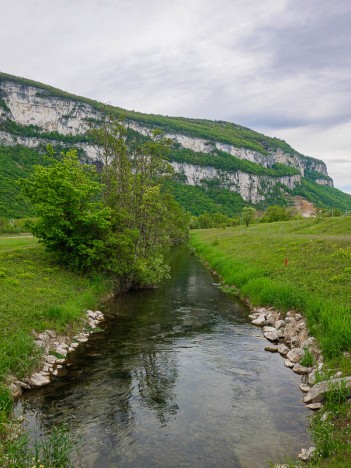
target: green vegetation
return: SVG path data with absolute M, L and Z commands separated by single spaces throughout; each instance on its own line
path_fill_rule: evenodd
M 323 185 L 319 185 L 311 181 L 312 180 L 302 179 L 302 183 L 296 187 L 292 193 L 295 195 L 299 195 L 314 203 L 316 207 L 321 208 L 339 209 L 345 211 L 351 210 L 351 195 L 345 193 L 335 188 L 329 186 Z
M 191 242 L 198 251 L 223 277 L 226 282 L 237 286 L 243 294 L 249 296 L 254 304 L 272 305 L 284 310 L 295 309 L 305 312 L 310 329 L 319 341 L 325 356 L 330 359 L 341 356 L 342 351 L 351 350 L 351 326 L 349 284 L 351 277 L 351 257 L 350 244 L 351 216 L 328 219 L 313 219 L 252 225 L 247 228 L 239 227 L 222 230 L 194 231 Z M 284 265 L 284 258 L 288 259 L 288 266 Z M 216 240 L 216 246 L 211 245 Z
M 5 147 L 0 147 L 0 178 L 1 182 L 0 199 L 0 216 L 7 218 L 18 218 L 33 215 L 33 209 L 29 202 L 20 191 L 20 188 L 17 182 L 21 177 L 26 177 L 32 173 L 34 164 L 45 164 L 44 156 L 33 150 L 21 146 Z
M 290 176 L 299 174 L 299 172 L 296 168 L 277 163 L 272 168 L 268 168 L 250 161 L 241 159 L 238 158 L 222 151 L 216 150 L 210 153 L 195 152 L 189 149 L 172 149 L 168 158 L 172 161 L 183 163 L 183 162 L 195 165 L 214 167 L 215 168 L 227 172 L 241 171 L 252 174 L 263 175 L 274 177 Z
M 312 354 L 310 350 L 308 348 L 304 348 L 304 353 L 302 358 L 300 362 L 301 365 L 307 367 L 312 367 L 314 363 L 314 359 Z
M 9 437 L 9 416 L 13 403 L 7 385 L 12 375 L 22 379 L 35 370 L 39 364 L 41 356 L 33 341 L 32 330 L 40 332 L 46 329 L 52 329 L 62 333 L 73 333 L 81 328 L 84 311 L 88 308 L 94 308 L 100 301 L 102 296 L 108 292 L 112 286 L 109 282 L 100 278 L 90 279 L 58 267 L 51 255 L 44 251 L 35 239 L 26 237 L 0 237 L 0 293 L 1 297 L 0 314 L 0 325 L 2 332 L 0 336 L 0 466 L 28 466 L 18 464 L 6 465 L 3 457 L 19 452 L 26 444 L 24 439 L 20 439 L 16 442 Z M 44 466 L 63 466 L 58 464 L 48 465 Z
M 305 170 L 304 173 L 304 177 L 313 181 L 314 181 L 317 179 L 323 179 L 327 181 L 332 181 L 332 179 L 328 176 L 317 171 L 313 170 Z
M 166 181 L 167 189 L 181 205 L 185 210 L 194 215 L 197 216 L 206 212 L 211 213 L 220 213 L 230 217 L 241 213 L 243 207 L 248 205 L 238 193 L 223 189 L 216 186 L 194 186 L 186 185 L 174 180 Z
M 130 148 L 126 142 L 127 128 L 119 121 L 110 120 L 100 129 L 92 130 L 90 134 L 97 140 L 102 149 L 101 157 L 102 169 L 99 174 L 90 166 L 81 164 L 75 151 L 71 150 L 60 160 L 48 158 L 50 166 L 36 166 L 33 174 L 22 182 L 23 191 L 30 199 L 35 207 L 39 219 L 33 226 L 32 231 L 56 257 L 59 262 L 74 270 L 89 272 L 99 271 L 113 276 L 120 289 L 127 289 L 155 283 L 168 272 L 164 264 L 164 252 L 174 240 L 185 240 L 188 218 L 169 193 L 161 190 L 163 180 L 173 172 L 164 157 L 168 142 L 156 131 L 150 140 Z
M 268 167 L 232 156 L 228 153 L 215 149 L 213 143 L 218 142 L 256 151 L 264 156 L 270 152 L 279 149 L 303 160 L 307 168 L 302 183 L 292 191 L 279 183 L 270 189 L 263 179 L 261 183 L 261 190 L 265 200 L 256 205 L 256 209 L 264 209 L 273 204 L 283 206 L 287 205 L 287 195 L 302 195 L 320 208 L 338 209 L 342 211 L 351 210 L 351 196 L 331 187 L 318 185 L 315 180 L 320 179 L 331 180 L 328 176 L 315 171 L 313 167 L 318 160 L 304 156 L 296 152 L 285 141 L 268 137 L 244 127 L 228 122 L 144 114 L 107 105 L 82 97 L 71 94 L 37 82 L 0 73 L 0 83 L 8 80 L 37 88 L 38 96 L 72 101 L 84 109 L 88 105 L 97 111 L 115 118 L 124 118 L 126 123 L 133 122 L 152 130 L 158 128 L 165 132 L 182 134 L 201 139 L 208 143 L 211 153 L 197 153 L 188 149 L 181 148 L 179 144 L 174 143 L 168 155 L 169 161 L 213 167 L 220 172 L 219 180 L 228 172 L 242 171 L 249 174 L 279 178 L 297 175 L 298 169 L 280 164 Z M 27 177 L 32 170 L 33 164 L 45 164 L 42 155 L 34 151 L 19 146 L 15 148 L 0 148 L 0 176 L 4 183 L 4 188 L 0 193 L 0 215 L 9 219 L 33 215 L 33 209 L 19 192 L 16 182 L 19 177 Z M 169 185 L 173 194 L 186 210 L 195 215 L 218 212 L 230 216 L 240 213 L 244 207 L 249 205 L 240 196 L 220 187 L 220 180 L 201 181 L 202 187 L 183 188 L 182 174 L 177 174 Z M 79 146 L 83 143 L 95 143 L 96 139 L 93 132 L 82 135 L 63 135 L 56 132 L 46 132 L 36 125 L 21 125 L 9 119 L 5 119 L 0 122 L 0 129 L 11 134 L 15 139 L 20 137 L 35 138 L 50 142 L 58 148 L 65 151 L 75 145 Z M 129 146 L 146 144 L 147 138 L 129 127 L 125 137 Z M 8 112 L 4 92 L 0 92 L 0 107 Z M 101 119 L 97 113 L 96 118 L 87 119 L 92 126 L 101 125 Z M 79 154 L 84 161 L 83 151 L 80 147 Z M 43 153 L 43 148 L 38 147 L 38 152 Z
M 20 378 L 28 374 L 37 364 L 36 357 L 32 363 L 33 346 L 32 330 L 42 331 L 48 328 L 60 331 L 67 331 L 67 325 L 73 329 L 78 329 L 83 312 L 87 308 L 96 306 L 102 294 L 112 287 L 109 283 L 98 278 L 90 279 L 65 270 L 57 265 L 52 256 L 43 249 L 34 238 L 0 237 L 0 278 L 1 298 L 0 321 L 2 332 L 0 339 L 0 382 L 10 373 Z M 60 309 L 60 314 L 51 311 Z
M 349 286 L 351 279 L 351 217 L 344 216 L 336 218 L 322 218 L 251 225 L 247 228 L 242 226 L 230 228 L 192 231 L 191 244 L 199 255 L 209 263 L 220 274 L 227 285 L 234 285 L 241 294 L 249 298 L 254 305 L 271 305 L 282 311 L 294 309 L 304 314 L 311 334 L 317 338 L 326 361 L 326 369 L 330 369 L 329 374 L 320 376 L 319 380 L 323 380 L 340 369 L 345 375 L 351 375 L 351 360 L 342 353 L 351 351 L 351 303 Z M 350 431 L 351 405 L 345 401 L 345 392 L 338 388 L 330 391 L 323 413 L 332 412 L 326 423 L 318 413 L 313 419 L 312 430 L 318 449 L 317 457 L 334 457 L 330 463 L 318 460 L 318 466 L 350 466 L 342 460 L 350 461 L 351 457 L 350 444 Z M 306 351 L 302 363 L 310 366 L 314 358 Z M 335 455 L 339 451 L 343 455 Z
M 101 186 L 94 178 L 95 174 L 92 166 L 81 165 L 75 151 L 71 149 L 60 162 L 51 157 L 51 166 L 36 166 L 33 174 L 28 178 L 22 181 L 23 191 L 32 201 L 36 208 L 39 219 L 33 226 L 32 231 L 35 236 L 43 242 L 48 250 L 54 253 L 58 261 L 73 270 L 79 271 L 97 270 L 97 266 L 102 263 L 106 253 L 103 237 L 110 224 L 110 209 L 102 206 L 102 203 L 95 200 L 96 196 L 101 192 Z
M 279 221 L 285 221 L 293 219 L 297 219 L 300 218 L 297 211 L 294 207 L 286 207 L 282 206 L 272 205 L 267 208 L 263 214 L 259 221 L 263 223 L 267 222 L 268 223 Z
M 67 434 L 67 429 L 64 427 L 54 427 L 49 436 L 41 440 L 32 441 L 26 432 L 18 437 L 15 430 L 13 430 L 14 434 L 7 439 L 3 447 L 4 451 L 2 453 L 0 447 L 0 462 L 2 467 L 9 468 L 26 468 L 30 467 L 41 468 L 73 468 L 72 457 L 76 444 L 76 440 L 72 440 L 71 436 Z
M 241 217 L 243 224 L 247 225 L 245 226 L 247 227 L 254 221 L 256 213 L 256 211 L 254 208 L 246 207 L 245 207 L 242 212 Z

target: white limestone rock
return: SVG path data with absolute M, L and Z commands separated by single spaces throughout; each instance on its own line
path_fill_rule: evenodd
M 288 368 L 292 368 L 291 369 L 294 367 L 294 363 L 292 363 L 289 359 L 285 359 L 284 361 L 284 365 Z
M 308 393 L 311 387 L 308 385 L 304 383 L 301 383 L 299 387 L 302 392 L 304 393 Z
M 47 375 L 43 375 L 43 373 L 34 373 L 29 380 L 29 385 L 32 387 L 40 387 L 46 385 L 50 383 L 50 379 Z
M 315 403 L 323 401 L 326 393 L 338 387 L 338 386 L 342 386 L 346 388 L 350 397 L 351 395 L 351 377 L 346 377 L 344 378 L 332 379 L 328 381 L 324 381 L 320 382 L 312 387 L 306 396 L 305 395 L 304 401 L 306 404 Z
M 293 368 L 293 372 L 299 375 L 306 375 L 311 373 L 313 369 L 313 368 L 303 366 L 298 363 L 295 363 Z
M 323 406 L 322 403 L 318 402 L 317 403 L 313 403 L 309 404 L 306 405 L 306 408 L 312 410 L 312 411 L 316 411 L 322 409 Z
M 282 355 L 282 356 L 286 356 L 289 352 L 289 348 L 284 344 L 282 343 L 278 345 L 278 353 Z
M 286 322 L 283 320 L 277 320 L 274 325 L 277 330 L 278 330 L 282 329 L 286 327 Z
M 279 337 L 277 331 L 274 327 L 264 327 L 264 334 L 265 338 L 272 342 L 277 342 L 279 341 Z
M 266 317 L 265 314 L 261 314 L 257 319 L 252 320 L 252 324 L 253 324 L 257 326 L 262 326 L 267 325 Z
M 57 357 L 53 355 L 51 355 L 49 354 L 46 358 L 46 362 L 49 364 L 53 364 L 57 361 Z
M 311 447 L 307 449 L 305 448 L 302 449 L 298 456 L 298 458 L 302 461 L 306 462 L 310 461 L 313 457 L 316 450 L 316 447 Z
M 300 348 L 293 348 L 288 352 L 287 357 L 291 362 L 296 363 L 300 361 L 302 359 L 303 355 L 303 350 Z

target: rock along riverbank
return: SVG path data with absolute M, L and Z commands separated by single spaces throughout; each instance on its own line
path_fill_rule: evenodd
M 63 370 L 68 354 L 76 349 L 80 343 L 88 341 L 89 335 L 96 332 L 98 325 L 104 320 L 104 316 L 101 311 L 96 311 L 86 310 L 86 324 L 82 331 L 72 337 L 65 335 L 61 335 L 52 330 L 46 330 L 41 333 L 33 332 L 34 338 L 34 344 L 39 348 L 42 355 L 42 368 L 26 378 L 19 380 L 13 378 L 9 386 L 13 399 L 18 400 L 24 391 L 50 384 L 52 376 L 57 376 Z
M 305 403 L 307 408 L 313 411 L 317 411 L 323 409 L 323 402 L 327 393 L 341 386 L 348 391 L 351 397 L 351 377 L 343 377 L 340 371 L 330 380 L 318 382 L 318 378 L 321 374 L 324 366 L 324 360 L 321 352 L 314 337 L 310 336 L 303 316 L 293 311 L 288 311 L 284 316 L 278 311 L 271 308 L 260 307 L 254 308 L 249 316 L 252 324 L 263 328 L 264 337 L 272 343 L 264 348 L 266 351 L 279 353 L 284 360 L 284 365 L 295 373 L 301 376 L 301 383 L 299 387 L 304 396 L 302 401 Z M 301 461 L 310 461 L 314 456 L 316 451 L 316 447 L 311 447 L 302 449 L 298 456 Z

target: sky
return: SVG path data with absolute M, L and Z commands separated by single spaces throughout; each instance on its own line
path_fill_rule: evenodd
M 156 0 L 0 0 L 1 21 L 0 36 L 0 71 L 36 80 L 70 92 L 127 109 L 150 113 L 231 121 L 284 140 L 301 153 L 324 160 L 337 188 L 351 193 L 351 0 L 174 0 L 170 2 Z

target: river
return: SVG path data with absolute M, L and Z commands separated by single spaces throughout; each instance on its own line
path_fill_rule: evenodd
M 250 324 L 246 305 L 219 288 L 210 272 L 183 246 L 174 249 L 170 257 L 171 277 L 156 289 L 132 292 L 116 297 L 105 306 L 106 321 L 102 325 L 104 332 L 95 334 L 70 355 L 66 374 L 58 378 L 49 386 L 26 393 L 17 408 L 17 414 L 22 413 L 27 419 L 26 427 L 35 437 L 45 435 L 53 425 L 65 423 L 72 435 L 79 440 L 79 454 L 74 462 L 76 467 L 234 467 L 251 468 L 268 466 L 270 461 L 284 460 L 286 456 L 295 456 L 302 447 L 310 443 L 307 431 L 308 413 L 301 401 L 299 386 L 300 378 L 285 367 L 281 356 L 264 351 L 265 341 L 260 330 Z

